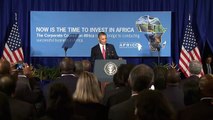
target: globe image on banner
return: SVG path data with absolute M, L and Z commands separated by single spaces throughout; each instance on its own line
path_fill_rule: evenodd
M 148 15 L 144 16 L 142 16 L 136 21 L 136 25 L 137 29 L 139 32 L 143 32 L 148 41 L 149 47 L 151 51 L 156 51 L 161 49 L 159 48 L 164 48 L 166 46 L 166 42 L 165 40 L 162 44 L 162 39 L 161 41 L 162 35 L 166 32 L 166 28 L 164 28 L 159 19 L 160 18 L 150 16 Z

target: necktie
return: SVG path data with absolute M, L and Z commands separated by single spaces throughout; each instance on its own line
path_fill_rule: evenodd
M 210 64 L 207 64 L 208 68 L 208 74 L 211 74 L 211 68 Z
M 104 46 L 103 44 L 102 49 L 103 58 L 106 59 L 105 48 L 104 50 Z

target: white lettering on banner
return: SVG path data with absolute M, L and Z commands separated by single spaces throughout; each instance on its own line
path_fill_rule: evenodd
M 90 28 L 90 32 L 107 32 L 108 28 L 106 27 L 93 27 L 95 28 Z
M 49 31 L 49 27 L 36 27 L 36 32 L 48 32 Z
M 119 27 L 121 28 L 116 28 L 116 32 L 134 32 L 134 28 L 130 28 L 130 27 L 127 28 L 123 27 Z

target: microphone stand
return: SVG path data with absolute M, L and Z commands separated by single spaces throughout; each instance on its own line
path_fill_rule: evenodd
M 64 47 L 65 55 L 65 57 L 67 57 L 67 53 L 68 47 Z
M 158 65 L 160 65 L 160 46 L 157 47 L 158 55 Z

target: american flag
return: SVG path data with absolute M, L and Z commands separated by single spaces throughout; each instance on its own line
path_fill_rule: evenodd
M 183 42 L 180 54 L 179 65 L 179 66 L 181 70 L 187 78 L 188 77 L 190 76 L 189 65 L 190 61 L 193 60 L 197 60 L 201 62 L 201 58 L 200 54 L 196 40 L 192 27 L 190 20 L 189 21 L 187 27 L 186 25 L 186 30 L 185 30 Z M 202 69 L 201 75 L 203 75 L 203 71 Z
M 18 27 L 17 21 L 15 21 L 15 23 L 13 25 L 8 38 L 7 42 L 5 43 L 5 47 L 3 51 L 3 58 L 10 62 L 11 63 L 17 63 L 19 61 L 23 61 L 24 59 L 24 57 L 22 47 L 20 36 L 19 30 Z

